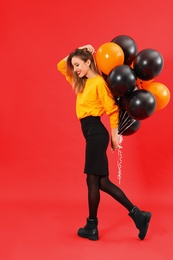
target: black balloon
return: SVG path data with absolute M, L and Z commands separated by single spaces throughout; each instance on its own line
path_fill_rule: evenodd
M 125 110 L 126 108 L 126 101 L 127 103 L 126 97 L 119 97 L 119 99 L 117 103 L 120 110 Z
M 119 113 L 119 117 L 118 130 L 118 134 L 125 135 L 130 135 L 136 132 L 139 128 L 141 124 L 139 120 L 136 120 L 130 117 L 127 112 L 126 110 L 120 110 Z
M 135 119 L 133 119 L 128 115 L 127 111 L 123 109 L 124 110 L 119 110 L 119 119 L 118 126 L 118 130 L 121 131 L 131 124 L 134 120 Z
M 137 55 L 133 63 L 133 67 L 135 71 L 138 78 L 144 80 L 149 80 L 154 78 L 159 75 L 163 68 L 164 63 L 162 55 L 157 51 L 153 49 L 145 49 L 140 52 Z
M 141 125 L 141 124 L 140 120 L 134 120 L 134 122 L 128 127 L 123 131 L 119 133 L 122 135 L 125 136 L 131 135 L 137 132 L 139 129 Z
M 126 107 L 127 112 L 129 115 L 131 117 L 137 120 L 140 120 L 145 119 L 152 115 L 155 110 L 156 106 L 156 102 L 155 98 L 152 93 L 146 90 L 136 90 L 132 93 L 131 93 L 127 100 Z
M 132 92 L 135 88 L 136 80 L 137 78 L 135 73 L 134 70 L 127 65 L 118 65 L 120 66 L 116 66 L 109 74 L 107 78 L 108 87 L 109 87 L 113 95 L 118 97 L 126 95 Z
M 138 52 L 138 49 L 136 43 L 131 37 L 124 35 L 120 35 L 116 37 L 111 41 L 119 45 L 122 49 L 124 53 L 124 64 L 128 65 L 132 65 L 131 64 L 135 58 Z

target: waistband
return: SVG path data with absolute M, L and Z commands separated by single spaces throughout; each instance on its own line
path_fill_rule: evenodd
M 80 119 L 80 121 L 83 125 L 83 123 L 92 122 L 96 122 L 100 121 L 100 116 L 87 116 L 87 117 Z

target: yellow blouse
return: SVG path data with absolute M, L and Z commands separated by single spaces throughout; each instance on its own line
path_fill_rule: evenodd
M 98 75 L 93 78 L 91 78 L 87 79 L 85 87 L 82 93 L 77 93 L 76 106 L 76 110 L 77 118 L 80 119 L 84 118 L 88 116 L 102 116 L 105 112 L 110 118 L 110 124 L 111 128 L 117 128 L 118 126 L 118 107 L 115 103 L 115 101 L 106 83 L 102 77 L 102 76 Z M 71 78 L 67 75 L 66 70 L 66 64 L 65 60 L 61 60 L 57 65 L 58 70 L 65 76 L 67 81 L 71 84 L 72 83 Z

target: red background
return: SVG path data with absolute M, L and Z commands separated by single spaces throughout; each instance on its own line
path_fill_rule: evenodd
M 171 259 L 173 251 L 171 247 L 173 231 L 172 219 L 173 215 L 172 168 L 173 155 L 172 150 L 173 140 L 172 133 L 173 121 L 171 116 L 173 112 L 171 99 L 167 107 L 160 111 L 156 112 L 149 118 L 143 121 L 140 130 L 131 136 L 124 137 L 123 144 L 122 182 L 120 186 L 138 207 L 153 211 L 153 216 L 147 238 L 142 242 L 137 239 L 137 232 L 125 209 L 103 193 L 99 213 L 99 220 L 100 240 L 95 243 L 77 237 L 76 232 L 79 226 L 83 225 L 87 216 L 87 196 L 85 182 L 85 177 L 82 173 L 83 165 L 84 140 L 75 113 L 75 96 L 70 87 L 56 68 L 57 62 L 75 48 L 90 43 L 97 49 L 100 45 L 111 40 L 118 35 L 128 35 L 136 41 L 139 51 L 146 48 L 153 48 L 159 51 L 164 58 L 164 69 L 156 79 L 168 87 L 172 93 L 173 36 L 172 31 L 173 17 L 172 13 L 173 5 L 171 0 L 159 1 L 146 0 L 143 4 L 136 0 L 126 1 L 118 1 L 109 0 L 102 2 L 88 0 L 84 2 L 77 0 L 72 1 L 34 0 L 6 0 L 1 5 L 0 23 L 1 27 L 1 52 L 0 125 L 0 214 L 1 260 L 21 260 L 88 259 L 125 259 L 131 256 L 134 260 L 139 259 Z M 110 178 L 118 185 L 117 174 L 117 153 L 112 154 L 108 149 L 110 165 Z M 103 117 L 105 124 L 109 127 L 107 118 Z

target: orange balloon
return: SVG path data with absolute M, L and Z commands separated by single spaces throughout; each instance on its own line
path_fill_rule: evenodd
M 145 81 L 141 79 L 137 78 L 136 82 L 136 86 L 140 89 L 146 89 L 146 88 L 153 80 L 153 79 Z
M 165 107 L 166 107 L 170 100 L 170 92 L 168 88 L 163 84 L 158 82 L 152 82 L 152 83 L 145 87 L 145 89 L 151 92 L 154 96 L 156 100 L 156 111 L 163 109 Z
M 133 62 L 129 65 L 133 70 L 134 68 L 134 61 L 132 61 Z
M 117 44 L 112 42 L 108 42 L 101 45 L 96 52 L 96 62 L 98 67 L 104 74 L 108 75 L 112 69 L 118 65 L 122 65 L 124 62 L 124 53 L 121 47 Z

